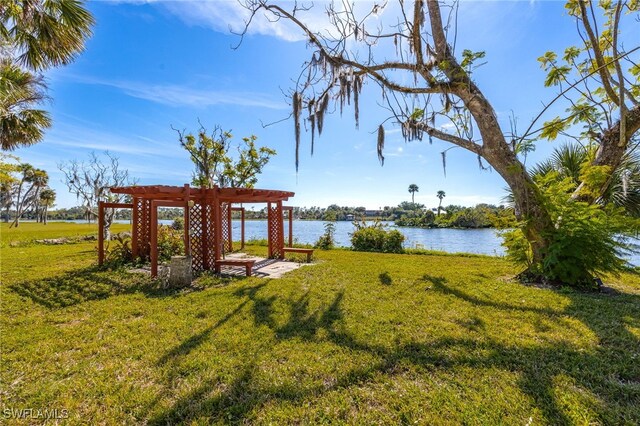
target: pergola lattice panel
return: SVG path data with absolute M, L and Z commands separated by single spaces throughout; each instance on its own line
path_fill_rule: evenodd
M 203 210 L 203 222 L 205 230 L 205 248 L 206 248 L 203 259 L 204 265 L 207 270 L 213 269 L 214 263 L 218 256 L 215 246 L 216 235 L 215 234 L 216 230 L 215 223 L 215 210 L 214 206 L 210 204 L 205 204 Z
M 233 251 L 232 236 L 231 232 L 232 230 L 232 216 L 231 203 L 221 203 L 220 209 L 221 219 L 221 236 L 223 244 L 223 249 L 225 253 Z
M 144 259 L 149 258 L 150 252 L 150 229 L 151 225 L 150 220 L 150 200 L 141 198 L 134 198 L 133 208 L 132 239 L 136 242 L 134 256 Z
M 271 258 L 284 258 L 283 217 L 282 206 L 281 202 L 273 204 L 269 202 L 267 207 L 268 213 L 268 224 L 269 256 Z
M 204 247 L 205 245 L 203 239 L 203 224 L 201 219 L 202 211 L 202 204 L 195 204 L 189 208 L 189 238 L 192 260 L 192 267 L 194 272 L 199 272 L 204 270 Z

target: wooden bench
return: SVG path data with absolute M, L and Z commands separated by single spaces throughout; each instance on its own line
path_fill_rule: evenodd
M 285 247 L 283 249 L 286 254 L 287 252 L 294 253 L 299 253 L 306 254 L 307 256 L 307 263 L 311 262 L 311 257 L 314 251 L 314 249 L 303 248 Z
M 255 260 L 235 259 L 218 259 L 220 260 L 215 260 L 215 264 L 214 268 L 216 273 L 220 273 L 221 266 L 245 266 L 246 276 L 251 276 L 253 267 L 255 263 Z

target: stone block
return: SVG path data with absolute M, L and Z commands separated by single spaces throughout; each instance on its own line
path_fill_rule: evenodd
M 169 287 L 176 288 L 185 287 L 190 285 L 192 281 L 192 261 L 191 256 L 172 256 L 169 267 Z

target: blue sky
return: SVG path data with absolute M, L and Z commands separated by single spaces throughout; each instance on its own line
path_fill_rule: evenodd
M 217 124 L 232 131 L 236 139 L 253 134 L 258 137 L 258 144 L 269 146 L 279 151 L 259 178 L 258 188 L 290 190 L 297 193 L 290 205 L 325 207 L 332 204 L 377 208 L 411 199 L 407 189 L 412 182 L 420 186 L 415 201 L 434 208 L 438 189 L 446 192 L 445 204 L 500 203 L 505 184 L 496 172 L 480 170 L 475 156 L 461 149 L 449 150 L 446 177 L 443 172 L 440 152 L 450 146 L 439 141 L 404 143 L 397 128 L 387 127 L 386 161 L 382 168 L 377 161 L 374 130 L 385 115 L 378 105 L 380 89 L 370 82 L 362 89 L 360 130 L 355 129 L 351 109 L 326 117 L 324 134 L 317 140 L 314 156 L 310 156 L 309 134 L 304 135 L 299 172 L 295 170 L 292 119 L 265 128 L 261 125 L 287 117 L 290 111 L 282 91 L 291 87 L 309 53 L 297 30 L 285 25 L 258 21 L 237 51 L 230 47 L 239 43 L 239 37 L 229 32 L 229 25 L 238 28 L 243 14 L 235 1 L 180 2 L 102 1 L 87 4 L 97 22 L 85 52 L 72 65 L 46 73 L 53 101 L 47 106 L 55 121 L 42 143 L 15 152 L 23 160 L 48 171 L 61 208 L 76 205 L 75 197 L 68 193 L 56 165 L 62 161 L 87 159 L 89 152 L 110 150 L 141 184 L 181 185 L 191 181 L 192 165 L 171 127 L 196 131 L 199 119 L 209 129 Z M 548 50 L 559 51 L 577 42 L 574 20 L 566 15 L 562 2 L 555 1 L 461 2 L 457 49 L 485 50 L 487 64 L 478 69 L 474 76 L 505 124 L 513 112 L 522 132 L 545 103 L 554 97 L 555 91 L 542 87 L 545 76 L 535 59 Z M 544 141 L 527 161 L 534 162 L 548 154 L 552 145 Z M 393 14 L 392 6 L 379 17 L 386 20 Z M 321 15 L 310 16 L 320 24 Z M 358 2 L 360 8 L 372 3 Z

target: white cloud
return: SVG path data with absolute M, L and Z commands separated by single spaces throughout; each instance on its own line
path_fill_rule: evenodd
M 45 142 L 49 145 L 56 145 L 65 148 L 92 150 L 100 152 L 108 150 L 110 152 L 118 154 L 125 154 L 168 157 L 169 158 L 175 157 L 175 153 L 176 147 L 158 142 L 151 139 L 137 136 L 131 137 L 124 137 L 111 133 L 67 123 L 59 122 L 56 126 L 46 137 Z
M 106 86 L 118 89 L 129 96 L 171 106 L 188 106 L 201 107 L 224 104 L 266 108 L 271 109 L 288 109 L 287 105 L 280 100 L 275 100 L 266 94 L 253 92 L 229 92 L 212 89 L 191 88 L 186 86 L 171 84 L 154 84 L 126 81 L 112 81 L 80 76 L 73 76 L 69 78 L 81 83 Z
M 111 0 L 110 3 L 157 4 L 164 8 L 188 25 L 197 25 L 207 27 L 219 32 L 240 34 L 244 32 L 247 21 L 252 20 L 247 29 L 247 34 L 258 34 L 276 37 L 283 40 L 292 42 L 303 41 L 307 39 L 304 33 L 296 24 L 286 19 L 279 19 L 268 11 L 260 11 L 251 17 L 251 11 L 244 5 L 246 0 L 205 0 L 193 1 L 187 0 L 179 1 L 157 0 Z M 296 15 L 311 31 L 325 35 L 330 33 L 333 28 L 327 16 L 326 8 L 330 1 L 315 1 L 310 9 L 304 10 L 303 8 L 313 3 L 299 2 Z M 357 16 L 363 16 L 369 13 L 375 2 L 371 1 L 358 1 L 352 5 Z M 294 4 L 293 0 L 278 3 L 290 12 Z M 376 21 L 385 10 L 381 8 L 378 14 L 368 17 L 368 21 Z M 345 6 L 344 2 L 337 2 L 333 5 L 337 11 L 344 10 Z M 377 24 L 371 23 L 372 27 Z

